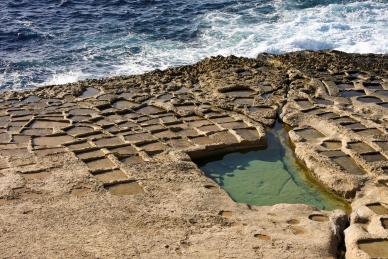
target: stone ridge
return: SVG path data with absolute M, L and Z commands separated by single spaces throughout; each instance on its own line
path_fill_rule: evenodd
M 388 257 L 388 252 L 381 248 L 388 238 L 387 176 L 388 68 L 386 55 L 361 55 L 330 51 L 302 51 L 281 55 L 261 54 L 255 59 L 222 56 L 208 58 L 193 65 L 154 71 L 141 75 L 80 81 L 76 83 L 0 93 L 0 213 L 2 217 L 0 241 L 10 245 L 2 257 L 51 257 L 182 258 L 204 258 L 227 257 L 244 258 L 337 258 L 342 252 L 346 214 L 341 211 L 320 211 L 311 206 L 282 204 L 262 207 L 247 206 L 233 202 L 228 195 L 198 169 L 191 160 L 226 152 L 267 145 L 265 128 L 274 124 L 280 110 L 280 119 L 294 129 L 289 133 L 297 155 L 308 167 L 316 178 L 328 188 L 352 202 L 350 225 L 345 231 L 346 258 Z

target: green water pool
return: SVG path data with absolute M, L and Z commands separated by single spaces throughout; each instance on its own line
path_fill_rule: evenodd
M 201 170 L 209 177 L 218 183 L 230 196 L 236 202 L 259 206 L 272 205 L 280 203 L 296 204 L 296 203 L 313 205 L 319 209 L 329 210 L 342 209 L 349 212 L 350 206 L 346 201 L 325 188 L 315 179 L 311 175 L 307 168 L 296 159 L 295 154 L 289 140 L 287 131 L 281 124 L 277 122 L 274 128 L 267 131 L 268 139 L 268 147 L 260 149 L 231 153 L 206 159 L 201 159 L 196 162 Z

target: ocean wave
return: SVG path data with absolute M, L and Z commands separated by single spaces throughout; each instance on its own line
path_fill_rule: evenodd
M 0 12 L 6 18 L 0 19 L 8 29 L 0 29 L 0 54 L 8 66 L 0 71 L 5 71 L 0 78 L 1 89 L 20 89 L 42 85 L 67 83 L 87 78 L 137 74 L 153 70 L 194 63 L 207 56 L 230 55 L 253 57 L 262 52 L 267 52 L 276 54 L 307 49 L 313 50 L 332 49 L 356 53 L 388 53 L 388 1 L 317 1 L 309 0 L 287 1 L 283 0 L 267 1 L 230 1 L 226 0 L 181 2 L 176 0 L 164 1 L 132 1 L 120 0 L 110 3 L 103 1 L 86 1 L 88 4 L 73 0 L 67 0 L 60 5 L 57 1 L 32 14 L 22 14 L 15 22 L 11 19 L 14 12 L 27 5 L 27 1 L 12 7 L 8 13 Z

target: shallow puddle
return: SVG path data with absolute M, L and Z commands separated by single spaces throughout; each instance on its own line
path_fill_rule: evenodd
M 187 111 L 185 112 L 195 111 L 195 107 L 197 106 L 190 104 L 188 105 L 175 105 L 176 109 L 179 111 Z
M 179 150 L 186 149 L 192 147 L 192 144 L 191 144 L 185 140 L 183 139 L 170 139 L 172 140 L 168 140 L 167 143 L 173 147 Z
M 77 122 L 83 121 L 91 119 L 91 116 L 89 115 L 81 115 L 73 116 L 73 114 L 70 118 L 72 121 Z
M 67 146 L 69 149 L 74 150 L 86 148 L 90 147 L 90 144 L 89 143 L 85 141 L 86 142 L 80 142 L 68 145 Z
M 303 109 L 312 108 L 313 106 L 313 105 L 310 101 L 306 100 L 299 100 L 297 101 L 296 101 L 301 108 Z
M 305 139 L 310 140 L 311 140 L 324 137 L 326 136 L 324 135 L 318 131 L 314 129 L 310 128 L 305 128 L 307 129 L 297 130 L 295 131 L 298 135 Z
M 30 137 L 25 135 L 13 135 L 13 142 L 21 144 L 26 143 L 28 143 L 30 139 Z
M 299 203 L 313 205 L 320 209 L 332 210 L 340 208 L 349 211 L 349 206 L 344 200 L 328 191 L 317 181 L 312 177 L 310 172 L 301 164 L 295 159 L 295 154 L 290 145 L 288 135 L 279 123 L 276 123 L 275 127 L 268 132 L 268 147 L 264 149 L 259 149 L 251 151 L 233 153 L 208 159 L 203 159 L 196 161 L 198 165 L 205 173 L 209 177 L 218 182 L 221 187 L 226 190 L 233 200 L 238 202 L 261 206 L 278 204 L 279 203 Z
M 105 126 L 104 130 L 110 133 L 118 133 L 120 130 L 120 128 L 114 125 L 106 127 Z
M 256 129 L 238 129 L 234 131 L 239 135 L 245 140 L 251 141 L 255 141 L 259 139 L 260 137 L 259 133 L 258 132 Z
M 332 105 L 333 103 L 334 102 L 323 99 L 313 99 L 314 102 L 318 104 L 327 105 Z
M 340 95 L 343 97 L 348 98 L 357 96 L 361 96 L 365 95 L 365 92 L 363 91 L 342 91 L 344 92 L 340 92 Z
M 30 96 L 26 98 L 23 100 L 23 102 L 28 103 L 37 102 L 41 100 L 42 99 L 36 96 Z
M 162 143 L 160 142 L 153 142 L 155 143 L 151 143 L 142 145 L 139 145 L 137 146 L 144 150 L 147 154 L 155 154 L 160 153 L 167 149 L 168 147 Z
M 201 137 L 192 138 L 191 141 L 196 144 L 199 145 L 205 145 L 214 144 L 215 142 L 209 138 L 205 136 L 199 136 Z
M 333 160 L 339 165 L 350 173 L 352 174 L 359 175 L 363 175 L 367 173 L 355 163 L 353 159 L 348 156 L 340 156 L 331 158 Z
M 388 96 L 388 91 L 384 90 L 379 90 L 374 93 L 385 96 Z
M 41 171 L 43 172 L 27 173 L 23 173 L 22 176 L 27 180 L 43 179 L 48 177 L 52 174 L 51 173 L 46 171 Z
M 100 92 L 100 91 L 94 88 L 90 87 L 88 87 L 82 94 L 80 97 L 81 98 L 86 98 L 95 96 L 101 93 Z
M 364 87 L 368 89 L 382 89 L 380 85 L 377 83 L 370 84 L 366 83 L 364 83 Z
M 94 130 L 92 127 L 82 126 L 76 126 L 72 128 L 71 128 L 65 132 L 67 132 L 67 133 L 74 136 L 79 134 L 83 134 L 91 132 Z
M 341 151 L 337 150 L 332 150 L 334 151 L 325 151 L 319 152 L 319 154 L 329 157 L 345 156 L 347 155 Z
M 380 205 L 382 204 L 376 203 L 378 204 L 371 204 L 367 205 L 368 208 L 378 215 L 388 215 L 388 209 L 384 206 Z
M 33 144 L 39 146 L 52 146 L 64 144 L 64 143 L 74 141 L 74 138 L 70 136 L 66 135 L 63 135 L 59 136 L 55 136 L 41 137 L 37 137 L 33 139 Z
M 11 135 L 7 133 L 1 133 L 0 136 L 0 142 L 7 142 L 11 140 Z
M 358 101 L 366 103 L 378 103 L 382 102 L 382 100 L 378 98 L 374 97 L 359 97 L 361 98 L 357 98 L 357 102 Z
M 143 160 L 138 156 L 130 156 L 128 157 L 123 158 L 119 161 L 123 163 L 123 164 L 130 165 L 138 163 L 142 163 L 145 161 Z
M 100 96 L 96 99 L 101 100 L 107 100 L 107 101 L 117 98 L 117 95 L 113 94 L 105 94 Z
M 234 122 L 236 120 L 228 116 L 225 117 L 217 118 L 212 119 L 213 122 L 218 123 Z
M 342 146 L 342 142 L 338 141 L 324 141 L 322 145 L 327 148 L 330 149 L 340 149 Z
M 388 240 L 384 239 L 376 239 L 372 240 L 363 240 L 358 242 L 358 244 L 359 248 L 365 252 L 372 258 L 388 258 Z
M 137 112 L 147 114 L 155 114 L 159 113 L 164 112 L 164 110 L 160 108 L 153 106 L 147 105 L 149 106 L 146 106 L 137 110 Z
M 34 150 L 34 153 L 38 155 L 39 156 L 44 156 L 48 154 L 52 154 L 57 153 L 66 152 L 66 149 L 64 148 L 52 148 L 50 149 L 42 149 Z
M 86 151 L 86 152 L 77 153 L 76 156 L 81 159 L 89 159 L 91 158 L 104 156 L 104 154 L 101 150 L 97 149 L 99 150 Z
M 116 137 L 111 137 L 107 138 L 103 138 L 92 141 L 99 147 L 108 146 L 110 146 L 124 144 L 124 143 L 120 138 Z
M 170 94 L 165 94 L 160 96 L 159 95 L 158 99 L 163 100 L 170 100 L 173 96 Z
M 16 148 L 14 149 L 0 149 L 0 154 L 3 156 L 10 156 L 23 155 L 29 153 L 29 152 L 27 148 Z
M 258 85 L 263 91 L 268 92 L 266 91 L 271 91 L 272 90 L 272 86 L 270 85 L 266 85 L 260 84 Z
M 187 122 L 187 125 L 192 128 L 195 127 L 200 127 L 206 125 L 212 124 L 211 122 L 205 119 L 203 120 L 199 120 Z
M 192 129 L 184 129 L 177 132 L 177 134 L 181 136 L 192 137 L 198 136 L 198 132 L 196 130 Z
M 357 130 L 356 133 L 361 136 L 367 136 L 367 137 L 375 135 L 380 135 L 384 133 L 377 129 L 364 129 L 362 130 Z
M 134 128 L 139 126 L 135 123 L 128 121 L 129 122 L 125 122 L 117 125 L 121 128 Z
M 318 114 L 319 117 L 329 119 L 333 119 L 339 117 L 338 114 L 332 113 L 333 112 L 328 112 L 326 113 Z
M 375 143 L 382 149 L 385 151 L 387 151 L 388 149 L 388 142 L 384 141 L 376 141 Z
M 98 169 L 113 168 L 114 166 L 114 164 L 107 158 L 101 158 L 103 159 L 99 159 L 88 161 L 85 162 L 89 168 L 94 169 Z
M 349 89 L 354 88 L 354 85 L 352 84 L 338 84 L 337 87 L 341 89 Z
M 139 122 L 140 121 L 138 121 L 141 126 L 151 125 L 158 124 L 160 122 L 159 119 L 155 119 L 157 118 L 153 119 L 152 119 Z
M 94 178 L 95 177 L 100 181 L 104 183 L 110 183 L 108 182 L 123 180 L 128 178 L 121 170 L 117 169 L 113 170 L 111 170 L 106 172 L 102 172 L 97 174 L 94 174 Z
M 130 101 L 124 100 L 120 100 L 118 101 L 114 103 L 113 102 L 113 106 L 117 108 L 118 109 L 128 109 L 133 108 L 139 105 L 138 103 Z
M 30 128 L 43 128 L 43 129 L 48 128 L 61 127 L 59 128 L 65 127 L 70 125 L 70 122 L 66 121 L 62 121 L 44 120 L 35 120 L 30 126 Z
M 349 143 L 348 145 L 351 150 L 357 153 L 362 153 L 376 151 L 368 145 L 362 142 L 356 142 L 354 143 Z
M 202 132 L 213 132 L 218 131 L 221 129 L 218 126 L 214 125 L 206 125 L 208 126 L 204 126 L 197 128 Z
M 75 116 L 82 115 L 91 115 L 98 114 L 98 112 L 94 110 L 85 108 L 77 108 L 79 109 L 74 109 L 69 111 L 68 113 L 71 115 Z
M 237 97 L 248 97 L 252 95 L 252 94 L 256 92 L 252 90 L 235 90 L 231 91 L 225 92 L 222 94 L 228 95 L 226 96 Z
M 161 121 L 164 123 L 167 123 L 178 122 L 179 120 L 173 116 L 164 116 L 166 117 L 161 117 Z
M 356 122 L 358 123 L 343 124 L 344 127 L 350 129 L 366 129 L 366 127 L 360 123 Z
M 244 128 L 248 127 L 248 125 L 241 121 L 236 121 L 232 122 L 223 123 L 220 125 L 224 128 L 231 129 L 237 129 Z
M 143 126 L 143 129 L 149 131 L 159 131 L 165 129 L 162 125 L 156 124 L 155 125 L 151 125 Z
M 144 191 L 142 187 L 136 182 L 127 182 L 129 183 L 115 184 L 117 185 L 106 186 L 105 189 L 106 189 L 112 193 L 114 195 L 121 196 L 132 195 L 137 194 L 144 193 Z
M 371 153 L 369 154 L 361 154 L 361 156 L 365 161 L 369 162 L 386 161 L 386 158 L 382 155 L 379 153 Z
M 169 130 L 167 130 L 159 132 L 152 134 L 156 137 L 162 139 L 168 139 L 173 138 L 177 136 L 176 134 Z
M 153 140 L 154 138 L 151 134 L 147 133 L 139 133 L 135 134 L 132 134 L 124 136 L 124 138 L 126 141 L 133 142 L 144 141 L 149 140 Z
M 121 146 L 123 147 L 114 148 L 110 148 L 109 151 L 116 155 L 121 156 L 132 155 L 136 154 L 136 150 L 133 147 L 129 146 Z

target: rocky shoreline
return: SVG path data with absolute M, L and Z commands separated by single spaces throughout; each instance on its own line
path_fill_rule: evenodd
M 334 51 L 303 51 L 281 55 L 261 54 L 255 59 L 233 57 L 211 57 L 194 64 L 140 75 L 81 81 L 73 84 L 48 86 L 22 91 L 1 92 L 0 137 L 0 201 L 2 258 L 107 258 L 337 258 L 343 256 L 346 248 L 346 258 L 365 258 L 388 257 L 388 229 L 388 55 L 350 54 Z M 267 145 L 266 128 L 273 125 L 278 117 L 292 128 L 289 134 L 297 155 L 325 187 L 348 200 L 353 208 L 349 219 L 344 211 L 321 211 L 311 206 L 283 204 L 259 207 L 235 203 L 219 186 L 200 171 L 191 160 L 226 152 Z

